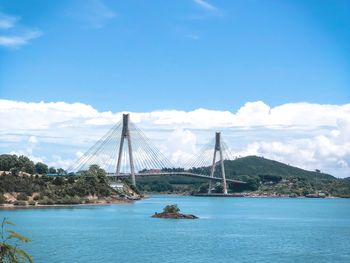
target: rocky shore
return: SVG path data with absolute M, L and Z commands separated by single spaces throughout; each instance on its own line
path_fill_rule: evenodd
M 8 202 L 0 204 L 0 209 L 6 209 L 27 208 L 37 208 L 56 207 L 79 206 L 91 206 L 100 205 L 121 204 L 125 204 L 132 203 L 143 198 L 140 196 L 132 196 L 118 197 L 114 196 L 110 197 L 101 197 L 87 196 L 83 198 L 69 199 L 63 201 L 61 200 L 52 200 L 49 202 L 34 201 L 32 197 L 30 200 L 24 201 L 11 200 Z M 14 195 L 14 193 L 11 194 Z
M 182 214 L 181 215 L 180 210 L 176 204 L 172 204 L 174 205 L 166 205 L 168 206 L 164 207 L 163 212 L 159 213 L 155 212 L 155 214 L 151 217 L 156 218 L 175 219 L 198 219 L 198 217 L 194 215 L 190 214 Z
M 156 218 L 174 219 L 198 219 L 198 217 L 194 215 L 190 214 L 172 213 L 164 213 L 166 212 L 158 213 L 157 212 L 151 217 Z

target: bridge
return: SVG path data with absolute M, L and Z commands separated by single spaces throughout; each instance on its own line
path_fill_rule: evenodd
M 164 176 L 182 176 L 186 177 L 199 178 L 213 181 L 217 181 L 221 182 L 223 178 L 215 177 L 210 177 L 206 175 L 199 174 L 188 172 L 160 172 L 158 173 L 135 173 L 135 177 L 145 177 Z M 129 178 L 131 174 L 121 174 L 117 175 L 113 173 L 107 173 L 107 176 L 113 178 L 113 177 L 117 179 L 120 178 Z M 226 179 L 226 182 L 239 183 L 246 183 L 241 181 L 232 179 Z
M 123 114 L 122 120 L 115 125 L 99 140 L 75 162 L 69 171 L 77 174 L 81 171 L 86 170 L 93 164 L 97 164 L 106 171 L 108 176 L 115 179 L 130 178 L 133 185 L 136 186 L 136 177 L 166 176 L 180 176 L 204 179 L 209 181 L 209 186 L 208 193 L 211 194 L 215 182 L 221 182 L 223 189 L 223 193 L 227 195 L 227 182 L 231 183 L 244 184 L 244 182 L 226 177 L 224 162 L 226 160 L 233 160 L 233 156 L 229 149 L 223 141 L 220 132 L 216 132 L 214 140 L 205 145 L 197 154 L 189 158 L 182 168 L 175 168 L 176 166 L 146 137 L 144 133 L 131 122 L 129 114 Z

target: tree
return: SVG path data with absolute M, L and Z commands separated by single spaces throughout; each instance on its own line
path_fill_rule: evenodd
M 177 205 L 178 204 L 174 204 L 172 205 L 167 205 L 167 206 L 163 208 L 163 212 L 166 213 L 179 213 L 180 211 L 180 210 Z
M 17 168 L 18 166 L 18 159 L 16 155 L 5 154 L 1 154 L 3 155 L 0 155 L 0 171 L 10 171 L 11 168 Z
M 261 177 L 260 178 L 262 182 L 270 182 L 270 181 L 274 183 L 277 183 L 281 181 L 282 180 L 282 176 L 276 175 L 262 174 L 257 176 Z
M 57 172 L 55 168 L 54 167 L 50 167 L 49 170 L 48 170 L 50 174 L 56 174 Z
M 108 179 L 104 170 L 97 165 L 91 165 L 87 171 L 83 171 L 81 174 L 80 178 L 78 179 L 77 186 L 79 186 L 79 189 L 84 191 L 80 191 L 81 193 L 85 192 L 85 194 L 96 194 L 100 196 L 106 196 L 110 195 L 113 190 L 109 185 L 108 183 Z
M 6 203 L 6 199 L 3 194 L 0 194 L 0 204 L 2 204 Z
M 13 176 L 17 176 L 19 172 L 19 169 L 16 167 L 14 167 L 10 169 L 10 171 Z
M 201 185 L 199 189 L 199 193 L 207 193 L 208 191 L 209 185 L 206 183 L 205 183 Z
M 215 192 L 218 193 L 223 193 L 223 186 L 221 184 L 217 184 L 215 187 Z
M 245 182 L 245 184 L 229 183 L 229 187 L 232 192 L 254 191 L 258 190 L 258 189 L 260 185 L 260 177 L 256 176 L 243 175 L 239 176 L 238 175 L 237 179 Z
M 63 175 L 67 173 L 66 172 L 64 169 L 60 168 L 59 169 L 58 167 L 57 172 L 59 175 Z
M 75 182 L 75 178 L 73 176 L 69 176 L 68 179 L 68 183 L 70 184 L 74 184 Z
M 47 174 L 48 172 L 48 166 L 46 164 L 39 162 L 35 164 L 35 172 L 39 174 Z
M 28 196 L 24 193 L 20 193 L 17 197 L 17 200 L 22 201 L 27 201 L 28 200 Z
M 29 162 L 25 162 L 21 169 L 21 171 L 31 174 L 33 174 L 35 171 L 35 166 L 33 162 L 31 161 L 27 161 Z
M 27 157 L 22 155 L 18 157 L 18 167 L 20 170 L 21 171 L 26 172 L 32 174 L 34 173 L 35 167 L 34 163 Z
M 88 170 L 83 172 L 82 175 L 88 177 L 94 177 L 92 178 L 97 179 L 98 182 L 103 183 L 108 183 L 107 180 L 106 172 L 101 168 L 97 165 L 91 165 Z
M 58 185 L 59 185 L 59 186 L 64 184 L 64 181 L 62 177 L 55 177 L 54 182 L 53 180 L 53 184 Z
M 1 235 L 0 250 L 0 262 L 18 263 L 21 262 L 28 262 L 33 263 L 32 257 L 23 250 L 19 248 L 20 243 L 27 243 L 32 241 L 24 236 L 12 230 L 6 230 L 5 228 L 9 225 L 15 226 L 14 224 L 6 218 L 4 218 L 1 225 L 1 232 L 0 237 Z M 10 245 L 9 241 L 13 241 Z

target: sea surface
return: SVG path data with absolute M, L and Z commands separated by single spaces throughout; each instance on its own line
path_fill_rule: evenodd
M 16 231 L 31 238 L 33 242 L 23 247 L 33 256 L 34 262 L 54 263 L 63 262 L 124 262 L 156 263 L 177 262 L 307 262 L 350 262 L 350 199 L 245 198 L 199 197 L 155 195 L 132 204 L 57 208 L 0 210 L 1 219 L 4 215 L 16 224 Z M 182 212 L 194 214 L 201 218 L 197 220 L 154 219 L 150 217 L 154 212 L 159 211 L 167 204 L 178 204 Z

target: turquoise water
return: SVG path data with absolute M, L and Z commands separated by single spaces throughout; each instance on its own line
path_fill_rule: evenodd
M 318 262 L 350 262 L 350 199 L 295 199 L 251 198 L 223 198 L 164 196 L 153 196 L 133 204 L 63 208 L 0 210 L 0 217 L 6 216 L 17 224 L 16 230 L 34 240 L 26 249 L 33 255 L 35 262 L 53 263 L 58 262 L 150 262 L 154 263 L 161 262 Z M 149 217 L 156 211 L 161 211 L 164 205 L 177 203 L 184 213 L 193 213 L 201 218 L 197 220 L 177 220 L 155 219 Z

